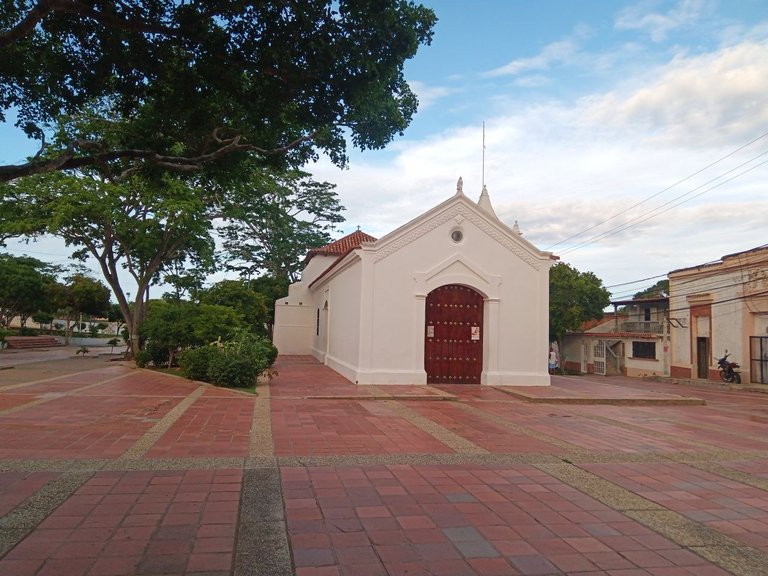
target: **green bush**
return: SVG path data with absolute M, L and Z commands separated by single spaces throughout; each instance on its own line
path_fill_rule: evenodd
M 151 360 L 151 355 L 145 350 L 140 350 L 135 356 L 135 361 L 136 365 L 140 368 L 145 368 Z
M 268 341 L 249 333 L 240 333 L 235 339 L 214 345 L 187 349 L 180 354 L 179 362 L 183 374 L 189 378 L 206 381 L 218 386 L 233 387 L 249 387 L 254 386 L 259 375 L 273 364 L 278 350 Z
M 208 370 L 211 362 L 211 358 L 219 352 L 215 346 L 201 346 L 203 347 L 190 348 L 183 350 L 179 356 L 179 365 L 181 369 L 181 374 L 188 378 L 195 380 L 208 381 Z
M 148 354 L 149 360 L 156 366 L 160 366 L 167 365 L 169 360 L 170 352 L 169 348 L 160 343 L 150 340 L 145 343 L 144 351 Z

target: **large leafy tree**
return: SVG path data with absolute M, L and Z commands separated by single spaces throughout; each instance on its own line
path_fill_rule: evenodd
M 567 332 L 578 330 L 582 323 L 588 320 L 602 318 L 604 309 L 610 304 L 610 293 L 603 285 L 601 280 L 592 272 L 580 272 L 575 268 L 563 262 L 559 262 L 550 269 L 550 317 L 549 324 L 550 340 L 561 342 L 563 337 Z
M 82 316 L 90 317 L 97 316 L 103 317 L 108 315 L 110 307 L 110 289 L 101 282 L 83 273 L 75 273 L 68 277 L 64 283 L 57 283 L 49 293 L 51 300 L 57 307 L 57 315 L 66 321 L 65 336 L 67 343 L 74 327 L 73 322 Z
M 11 109 L 18 113 L 17 125 L 29 136 L 44 141 L 46 127 L 62 115 L 72 116 L 71 129 L 25 164 L 0 166 L 0 181 L 47 171 L 79 169 L 97 165 L 114 175 L 126 174 L 145 163 L 181 171 L 194 170 L 205 164 L 224 168 L 245 155 L 299 166 L 322 149 L 339 165 L 345 164 L 347 138 L 360 149 L 381 148 L 409 124 L 418 102 L 403 77 L 403 65 L 422 44 L 429 44 L 436 18 L 431 10 L 406 0 L 137 0 L 129 2 L 106 0 L 5 0 L 0 11 L 0 122 Z
M 309 174 L 299 171 L 280 173 L 251 171 L 251 178 L 233 184 L 228 202 L 227 224 L 224 228 L 224 246 L 230 257 L 230 267 L 240 272 L 243 276 L 252 277 L 262 273 L 275 278 L 285 278 L 292 282 L 298 279 L 303 256 L 312 248 L 323 246 L 331 241 L 330 233 L 336 224 L 345 221 L 341 213 L 345 209 L 339 203 L 333 184 L 313 181 Z M 254 194 L 255 189 L 261 193 Z
M 51 311 L 50 300 L 46 297 L 51 287 L 55 282 L 54 268 L 50 265 L 33 258 L 25 256 L 17 257 L 7 254 L 0 254 L 0 326 L 8 327 L 13 318 L 19 316 L 22 327 L 31 315 L 42 310 Z
M 223 280 L 197 293 L 197 298 L 201 304 L 224 306 L 231 308 L 238 314 L 247 328 L 256 334 L 263 336 L 268 335 L 269 316 L 268 312 L 269 306 L 266 297 L 253 289 L 247 282 L 239 280 Z
M 185 180 L 165 174 L 154 178 L 135 176 L 119 182 L 110 182 L 90 172 L 74 175 L 51 173 L 25 178 L 4 186 L 0 195 L 0 229 L 10 230 L 14 235 L 33 237 L 49 234 L 63 238 L 67 244 L 75 248 L 74 256 L 83 260 L 93 258 L 98 264 L 104 278 L 114 294 L 131 335 L 136 335 L 145 314 L 145 306 L 150 286 L 161 279 L 165 268 L 175 262 L 187 262 L 196 267 L 213 267 L 214 241 L 211 234 L 215 205 L 205 193 Z M 123 284 L 123 274 L 132 278 L 138 288 L 132 303 Z M 138 352 L 139 342 L 135 337 L 132 342 L 132 352 Z M 19 206 L 24 207 L 21 219 L 16 213 Z M 5 218 L 7 212 L 13 212 L 16 218 Z

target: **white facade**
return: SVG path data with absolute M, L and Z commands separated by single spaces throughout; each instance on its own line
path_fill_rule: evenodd
M 478 204 L 465 197 L 459 183 L 456 195 L 375 242 L 367 242 L 341 256 L 311 256 L 300 281 L 290 287 L 289 296 L 276 301 L 274 342 L 281 354 L 311 354 L 357 384 L 426 384 L 425 341 L 432 327 L 426 325 L 426 299 L 435 289 L 449 285 L 470 288 L 482 296 L 482 333 L 476 334 L 482 346 L 481 385 L 547 385 L 549 269 L 554 260 L 552 253 L 540 251 L 503 223 L 494 214 L 485 189 Z
M 670 314 L 672 354 L 671 376 L 681 378 L 718 380 L 717 359 L 724 355 L 726 348 L 730 354 L 729 361 L 740 363 L 742 383 L 768 383 L 768 248 L 763 247 L 722 257 L 717 262 L 670 272 Z

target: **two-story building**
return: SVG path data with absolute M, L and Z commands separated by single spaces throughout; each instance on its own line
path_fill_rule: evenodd
M 564 339 L 561 354 L 564 368 L 572 371 L 602 375 L 651 376 L 664 376 L 669 374 L 669 346 L 667 326 L 668 297 L 613 301 L 614 312 L 597 321 L 586 323 L 579 332 L 568 334 Z

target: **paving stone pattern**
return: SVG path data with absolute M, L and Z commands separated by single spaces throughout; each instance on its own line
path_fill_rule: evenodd
M 258 386 L 256 395 L 214 387 L 97 358 L 70 358 L 57 351 L 47 359 L 25 354 L 17 366 L 5 356 L 0 369 L 0 576 L 236 575 L 303 576 L 526 575 L 699 576 L 768 574 L 768 395 L 619 378 L 555 377 L 551 388 L 500 389 L 475 386 L 355 386 L 308 357 L 279 357 L 273 382 Z

